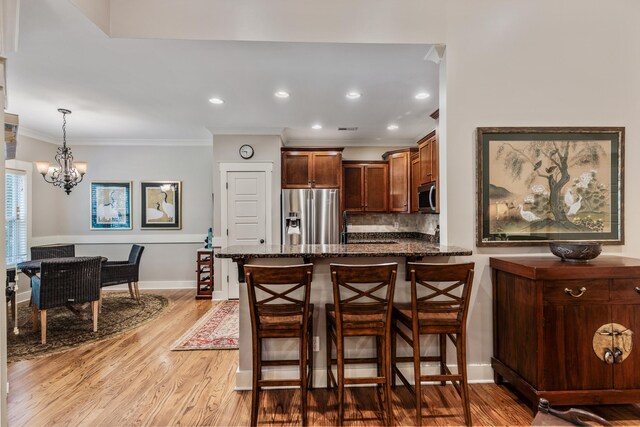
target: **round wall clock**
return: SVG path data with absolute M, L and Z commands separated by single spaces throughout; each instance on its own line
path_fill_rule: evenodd
M 239 152 L 240 156 L 244 159 L 250 159 L 254 154 L 254 150 L 252 146 L 247 144 L 240 146 Z

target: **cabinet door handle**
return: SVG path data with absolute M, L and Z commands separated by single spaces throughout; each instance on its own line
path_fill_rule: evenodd
M 573 290 L 569 288 L 565 288 L 564 291 L 566 293 L 571 296 L 575 298 L 578 298 L 582 296 L 586 291 L 587 290 L 586 287 L 581 287 L 578 291 L 578 293 L 574 293 L 574 291 Z
M 610 364 L 616 363 L 615 362 L 615 360 L 613 352 L 610 349 L 606 348 L 604 354 L 604 359 L 605 363 Z
M 636 286 L 635 288 L 636 292 L 640 293 L 640 287 Z

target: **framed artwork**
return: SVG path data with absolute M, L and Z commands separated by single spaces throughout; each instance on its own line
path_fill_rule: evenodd
M 477 246 L 523 246 L 547 244 L 551 241 L 594 241 L 606 244 L 624 244 L 624 127 L 603 127 L 519 128 L 477 128 Z
M 132 229 L 131 214 L 131 192 L 132 184 L 130 181 L 126 182 L 114 181 L 95 181 L 91 183 L 91 194 L 90 198 L 91 214 L 91 230 Z
M 181 181 L 146 181 L 141 183 L 141 229 L 181 229 Z

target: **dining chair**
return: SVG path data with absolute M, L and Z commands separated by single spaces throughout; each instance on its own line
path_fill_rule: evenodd
M 41 262 L 40 276 L 35 275 L 31 278 L 32 292 L 32 303 L 33 329 L 37 332 L 38 324 L 38 316 L 40 321 L 41 337 L 42 344 L 46 344 L 47 324 L 47 313 L 49 309 L 66 306 L 72 303 L 91 303 L 93 324 L 93 331 L 97 332 L 98 320 L 98 303 L 100 295 L 100 270 L 102 257 L 92 257 L 58 258 L 47 260 Z

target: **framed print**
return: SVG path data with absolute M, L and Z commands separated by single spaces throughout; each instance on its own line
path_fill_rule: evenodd
M 108 181 L 91 182 L 91 230 L 132 229 L 131 216 L 131 192 L 132 182 Z
M 551 241 L 593 241 L 605 244 L 624 244 L 624 128 L 590 127 L 564 127 L 560 128 L 477 128 L 477 246 L 524 246 L 546 244 Z
M 181 229 L 181 181 L 147 181 L 141 183 L 141 229 Z

